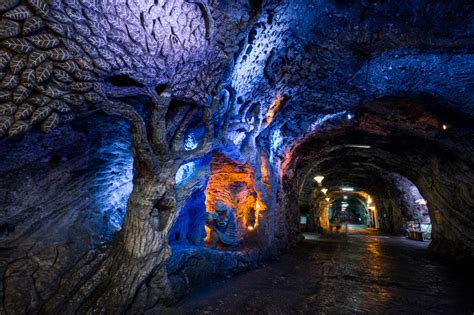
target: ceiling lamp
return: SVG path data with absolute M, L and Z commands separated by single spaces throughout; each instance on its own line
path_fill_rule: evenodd
M 314 180 L 319 184 L 317 185 L 321 185 L 322 182 L 324 178 L 324 176 L 320 175 L 318 175 L 314 177 Z
M 343 200 L 347 200 L 348 197 L 346 196 L 342 197 L 345 199 Z
M 323 188 L 320 190 L 324 193 L 322 194 L 326 194 L 328 191 L 328 189 L 327 188 Z
M 369 145 L 353 144 L 345 144 L 344 147 L 351 148 L 358 148 L 365 149 L 369 149 L 372 147 Z

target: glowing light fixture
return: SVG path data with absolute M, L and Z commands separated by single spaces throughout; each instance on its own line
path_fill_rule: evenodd
M 187 151 L 193 150 L 197 148 L 198 146 L 198 142 L 195 137 L 193 133 L 187 135 L 184 141 L 184 149 Z
M 324 199 L 328 202 L 331 200 L 329 199 L 331 198 L 327 197 Z
M 447 124 L 443 124 L 442 127 L 443 130 L 447 130 L 448 129 L 448 125 Z
M 370 195 L 368 195 L 367 202 L 368 206 L 369 205 L 372 203 L 372 199 Z
M 352 120 L 353 116 L 353 115 L 349 113 L 348 115 L 347 113 L 347 118 L 348 120 Z
M 350 192 L 354 191 L 354 188 L 350 187 L 342 187 L 341 190 L 344 191 L 349 191 Z
M 195 162 L 193 161 L 188 163 L 187 163 L 180 166 L 175 176 L 175 184 L 179 184 L 185 181 L 195 174 Z
M 327 188 L 323 188 L 320 190 L 324 193 L 322 194 L 326 194 L 328 191 L 328 189 Z
M 427 205 L 427 201 L 424 199 L 417 199 L 415 202 L 420 205 Z
M 325 177 L 321 175 L 318 175 L 314 177 L 314 180 L 319 184 L 317 185 L 321 185 L 321 184 Z
M 268 110 L 266 120 L 268 126 L 272 121 L 274 117 L 279 110 L 282 104 L 283 97 L 282 97 L 278 94 L 275 100 Z
M 372 147 L 369 145 L 353 144 L 345 144 L 344 147 L 351 148 L 358 148 L 365 149 L 369 149 Z
M 249 226 L 246 228 L 250 231 L 253 231 L 254 230 L 254 226 Z
M 346 196 L 343 197 L 346 201 L 348 197 Z

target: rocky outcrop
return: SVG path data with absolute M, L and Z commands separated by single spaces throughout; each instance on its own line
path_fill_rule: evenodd
M 129 150 L 130 138 L 127 122 L 107 117 L 99 117 L 86 121 L 79 121 L 70 126 L 62 127 L 46 135 L 37 132 L 28 134 L 22 141 L 14 141 L 3 140 L 1 148 L 2 168 L 0 191 L 2 206 L 0 242 L 2 247 L 1 271 L 3 275 L 2 296 L 4 311 L 11 313 L 38 312 L 46 300 L 57 293 L 65 274 L 75 267 L 82 258 L 96 256 L 109 241 L 112 235 L 121 228 L 121 222 L 126 209 L 126 203 L 132 187 L 132 158 Z M 27 305 L 23 301 L 31 301 Z

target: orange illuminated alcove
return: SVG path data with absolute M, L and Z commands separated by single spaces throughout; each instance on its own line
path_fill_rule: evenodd
M 265 206 L 258 196 L 253 184 L 254 176 L 253 168 L 247 163 L 239 164 L 221 153 L 214 153 L 210 166 L 211 170 L 209 180 L 205 191 L 206 201 L 206 212 L 213 212 L 215 203 L 219 201 L 222 201 L 233 209 L 237 224 L 238 235 L 240 241 L 247 235 L 254 232 L 259 227 L 260 213 L 266 209 Z M 209 244 L 210 238 L 210 229 L 206 227 L 206 235 L 205 242 Z

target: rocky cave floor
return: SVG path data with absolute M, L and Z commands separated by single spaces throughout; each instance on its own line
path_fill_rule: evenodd
M 357 313 L 384 314 L 417 313 L 474 314 L 474 275 L 467 268 L 461 268 L 432 255 L 428 250 L 428 243 L 409 240 L 401 236 L 388 236 L 362 231 L 345 234 L 307 235 L 307 239 L 292 249 L 278 261 L 272 262 L 259 269 L 197 289 L 174 308 L 166 310 L 165 314 L 220 314 L 224 313 L 267 314 L 317 313 L 326 314 Z

